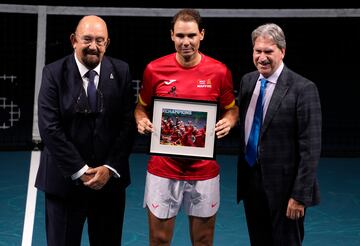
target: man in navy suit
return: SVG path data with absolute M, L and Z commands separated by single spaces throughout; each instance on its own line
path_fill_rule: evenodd
M 258 70 L 244 75 L 241 81 L 239 92 L 240 126 L 240 147 L 241 146 L 238 164 L 238 177 L 237 194 L 238 202 L 243 199 L 251 246 L 278 246 L 283 245 L 290 246 L 301 245 L 304 237 L 304 220 L 306 208 L 319 203 L 319 193 L 316 172 L 321 150 L 321 109 L 318 91 L 314 83 L 289 69 L 283 62 L 286 46 L 285 36 L 280 27 L 274 24 L 265 24 L 257 28 L 252 32 L 253 54 L 253 62 Z M 249 149 L 251 130 L 262 78 L 267 81 L 262 103 L 263 109 L 263 117 L 257 145 L 254 149 L 257 154 L 253 159 L 249 158 Z
M 74 53 L 44 67 L 38 101 L 39 130 L 44 146 L 42 153 L 36 181 L 36 187 L 45 192 L 46 224 L 47 242 L 49 246 L 60 245 L 80 245 L 84 223 L 87 218 L 89 240 L 91 245 L 121 245 L 121 239 L 125 202 L 125 189 L 130 182 L 128 158 L 131 150 L 134 131 L 133 109 L 133 95 L 130 78 L 128 64 L 123 61 L 104 56 L 110 41 L 105 21 L 97 16 L 85 16 L 79 22 L 75 32 L 70 37 Z M 88 99 L 90 83 L 94 86 L 94 101 L 90 103 Z M 91 69 L 94 75 L 94 79 L 89 79 L 88 73 Z

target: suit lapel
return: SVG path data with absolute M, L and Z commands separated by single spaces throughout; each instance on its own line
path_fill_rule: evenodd
M 287 81 L 287 69 L 285 66 L 277 82 L 267 110 L 260 134 L 262 137 L 262 135 L 266 130 L 274 116 L 278 110 L 282 101 L 288 90 L 289 86 L 288 82 Z
M 245 116 L 251 100 L 253 92 L 255 88 L 259 74 L 258 72 L 254 73 L 249 77 L 249 81 L 242 86 L 246 86 L 243 90 L 246 94 L 241 95 L 246 97 L 245 98 L 244 102 L 244 106 L 243 108 L 245 109 L 243 122 L 245 123 Z
M 67 85 L 71 94 L 73 99 L 76 101 L 80 95 L 81 90 L 83 90 L 83 82 L 78 68 L 75 61 L 74 55 L 73 54 L 68 57 L 67 66 L 67 71 L 64 76 L 66 77 L 63 81 L 67 81 Z
M 248 77 L 244 77 L 242 81 L 241 82 L 239 91 L 240 91 L 239 95 L 239 99 L 240 121 L 239 119 L 241 132 L 240 138 L 240 142 L 242 147 L 241 149 L 244 153 L 245 151 L 245 123 L 247 111 L 252 97 L 252 95 L 256 85 L 257 79 L 259 77 L 259 73 L 257 71 L 253 71 Z
M 105 92 L 106 88 L 109 88 L 105 85 L 108 83 L 113 83 L 115 80 L 115 73 L 113 67 L 111 63 L 107 57 L 104 57 L 101 64 L 100 75 L 98 89 L 99 87 L 102 92 Z M 110 88 L 112 88 L 111 86 Z
M 103 57 L 101 64 L 99 81 L 98 88 L 99 93 L 101 93 L 101 97 L 102 102 L 100 102 L 102 105 L 102 112 L 96 119 L 96 128 L 100 128 L 103 123 L 103 117 L 107 110 L 107 105 L 109 105 L 105 102 L 110 99 L 113 92 L 112 89 L 113 91 L 114 86 L 111 86 L 110 83 L 115 83 L 115 78 L 116 80 L 114 69 L 112 64 L 108 58 L 107 57 Z

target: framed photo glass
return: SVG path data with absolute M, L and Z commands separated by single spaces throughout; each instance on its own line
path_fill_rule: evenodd
M 149 154 L 166 155 L 172 157 L 199 158 L 202 159 L 215 159 L 215 126 L 218 114 L 218 104 L 215 102 L 199 100 L 182 99 L 162 97 L 153 97 L 153 114 L 152 121 L 155 131 L 151 134 Z

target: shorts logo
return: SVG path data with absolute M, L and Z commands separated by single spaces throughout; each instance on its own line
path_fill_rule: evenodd
M 152 207 L 155 209 L 159 207 L 159 205 L 157 204 L 152 203 Z
M 176 82 L 176 80 L 172 79 L 171 80 L 165 81 L 164 82 L 165 85 L 169 85 L 173 83 L 174 82 Z
M 211 208 L 215 208 L 213 207 L 217 206 L 217 202 L 211 204 Z
M 212 83 L 211 79 L 206 79 L 208 80 L 198 80 L 197 83 L 197 87 L 200 88 L 212 88 Z

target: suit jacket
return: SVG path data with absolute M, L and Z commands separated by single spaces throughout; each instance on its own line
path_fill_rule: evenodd
M 319 191 L 316 172 L 321 150 L 321 105 L 316 84 L 285 67 L 279 77 L 267 110 L 260 133 L 258 161 L 260 167 L 264 189 L 268 199 L 270 208 L 278 207 L 291 197 L 309 206 L 319 203 Z M 237 202 L 246 196 L 250 169 L 244 157 L 245 153 L 244 129 L 246 113 L 260 72 L 254 71 L 243 76 L 240 86 L 239 95 L 240 125 L 240 151 L 238 164 Z
M 87 101 L 82 79 L 75 61 L 74 55 L 72 54 L 44 67 L 41 86 L 38 99 L 38 121 L 40 133 L 44 146 L 41 156 L 40 164 L 35 185 L 39 189 L 51 194 L 65 196 L 76 187 L 76 182 L 72 181 L 71 176 L 82 168 L 86 164 L 91 167 L 95 167 L 106 164 L 117 170 L 121 178 L 111 178 L 104 189 L 116 189 L 120 187 L 126 187 L 130 182 L 128 157 L 130 153 L 135 132 L 133 114 L 134 99 L 128 65 L 124 62 L 110 57 L 104 57 L 101 64 L 98 88 L 99 94 L 98 98 L 99 112 L 95 114 L 87 114 Z

